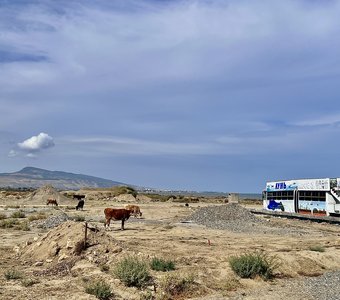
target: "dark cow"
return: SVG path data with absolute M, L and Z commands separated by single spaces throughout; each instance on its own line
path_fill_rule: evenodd
M 53 205 L 58 206 L 57 200 L 55 199 L 47 199 L 46 205 L 50 205 L 50 203 L 53 207 Z
M 105 228 L 109 228 L 110 223 L 111 219 L 117 220 L 121 220 L 122 222 L 121 226 L 121 230 L 124 230 L 124 221 L 129 219 L 131 212 L 130 210 L 122 209 L 106 208 L 104 211 L 106 221 L 104 225 Z
M 83 210 L 84 205 L 85 201 L 84 200 L 80 200 L 77 205 L 76 208 L 76 210 Z

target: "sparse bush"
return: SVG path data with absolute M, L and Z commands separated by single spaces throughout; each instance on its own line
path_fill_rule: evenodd
M 74 221 L 78 222 L 82 222 L 85 221 L 85 216 L 80 215 L 76 215 L 75 217 L 74 215 L 74 219 L 73 217 Z
M 145 195 L 150 198 L 151 198 L 152 203 L 153 202 L 167 202 L 169 199 L 170 198 L 166 195 L 155 194 L 151 194 L 146 193 L 142 195 Z
M 12 228 L 19 222 L 15 219 L 8 219 L 0 221 L 0 228 Z
M 324 247 L 320 245 L 312 245 L 314 246 L 310 246 L 309 249 L 311 251 L 321 252 L 325 252 L 325 247 Z
M 21 282 L 22 286 L 27 287 L 31 286 L 35 284 L 39 283 L 39 281 L 33 278 L 25 278 L 21 280 Z
M 6 279 L 6 280 L 10 280 L 21 279 L 23 277 L 21 273 L 15 269 L 11 269 L 7 271 L 4 274 L 4 275 Z
M 273 272 L 278 266 L 276 258 L 271 258 L 264 253 L 260 252 L 255 252 L 253 253 L 249 253 L 243 254 L 239 256 L 234 256 L 229 259 L 230 266 L 235 273 L 242 278 L 253 278 L 259 276 L 266 280 L 273 277 Z
M 15 227 L 16 230 L 30 231 L 31 230 L 29 224 L 29 222 L 27 221 L 23 221 L 25 222 L 18 223 Z
M 10 209 L 8 208 L 13 209 L 17 209 L 21 207 L 18 205 L 8 205 L 4 208 Z
M 33 221 L 42 219 L 46 219 L 47 217 L 45 213 L 43 212 L 39 212 L 39 213 L 32 215 L 31 214 L 28 218 L 29 221 Z
M 173 261 L 169 260 L 166 260 L 159 258 L 156 257 L 152 259 L 150 263 L 151 269 L 157 271 L 164 271 L 162 272 L 170 271 L 175 269 L 175 265 Z
M 111 189 L 113 196 L 118 196 L 122 194 L 130 194 L 134 196 L 135 198 L 138 194 L 137 192 L 134 188 L 127 186 L 114 186 L 116 187 L 112 187 Z
M 180 276 L 177 274 L 167 274 L 160 283 L 160 288 L 162 292 L 161 300 L 170 300 L 175 299 L 181 297 L 185 297 L 189 296 L 193 293 L 195 289 L 197 284 L 195 283 L 194 276 L 192 275 Z
M 101 300 L 107 300 L 112 298 L 113 294 L 113 293 L 109 284 L 103 281 L 96 281 L 92 283 L 91 283 L 86 286 L 85 287 L 85 292 L 89 294 L 93 295 L 97 298 Z
M 24 218 L 26 217 L 24 212 L 20 210 L 19 211 L 13 212 L 11 215 L 12 218 Z
M 3 213 L 0 213 L 0 220 L 3 220 L 7 218 L 7 215 Z
M 146 285 L 149 281 L 151 277 L 150 276 L 148 268 L 148 264 L 143 260 L 139 259 L 138 257 L 128 256 L 117 263 L 113 271 L 114 275 L 118 278 L 127 286 L 134 286 L 140 288 Z

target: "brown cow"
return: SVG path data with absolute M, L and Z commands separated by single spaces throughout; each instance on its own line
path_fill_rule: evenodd
M 122 222 L 121 226 L 121 230 L 124 230 L 124 221 L 129 219 L 131 212 L 130 210 L 122 209 L 106 208 L 104 211 L 106 221 L 104 225 L 105 228 L 109 228 L 110 223 L 111 219 L 117 220 L 121 220 Z
M 135 205 L 127 205 L 126 204 L 125 209 L 130 210 L 132 215 L 134 215 L 135 218 L 137 218 L 138 214 L 141 218 L 142 217 L 142 213 L 139 206 Z
M 57 200 L 55 199 L 47 199 L 47 201 L 46 205 L 52 204 L 50 205 L 54 206 L 52 205 L 58 206 Z

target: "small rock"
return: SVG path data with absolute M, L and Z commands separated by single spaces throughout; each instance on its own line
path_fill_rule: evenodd
M 69 239 L 68 239 L 66 244 L 66 248 L 70 249 L 74 247 L 74 246 L 71 240 Z
M 59 262 L 68 258 L 70 256 L 65 255 L 67 254 L 63 254 L 59 257 L 58 262 Z
M 39 261 L 34 264 L 35 267 L 40 266 L 44 265 L 43 264 L 43 262 L 41 261 Z
M 13 249 L 16 254 L 19 254 L 20 252 L 20 247 L 19 246 L 15 246 Z

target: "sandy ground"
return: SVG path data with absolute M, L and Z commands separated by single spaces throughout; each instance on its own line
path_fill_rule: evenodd
M 265 220 L 278 227 L 297 229 L 295 234 L 280 235 L 269 233 L 261 234 L 232 232 L 227 230 L 217 230 L 190 223 L 180 223 L 183 218 L 190 215 L 199 207 L 224 204 L 198 203 L 192 204 L 188 207 L 180 203 L 170 203 L 151 202 L 139 204 L 143 213 L 143 218 L 139 219 L 132 218 L 126 222 L 124 231 L 120 231 L 120 222 L 114 222 L 107 233 L 115 243 L 115 248 L 106 261 L 111 266 L 124 256 L 131 254 L 148 259 L 156 256 L 174 261 L 176 266 L 174 273 L 180 276 L 193 275 L 197 284 L 195 290 L 179 299 L 230 299 L 239 297 L 246 299 L 307 299 L 299 290 L 299 280 L 312 276 L 318 276 L 330 270 L 340 270 L 340 231 L 338 225 L 322 224 L 273 217 Z M 40 263 L 34 256 L 30 259 L 21 255 L 27 244 L 34 243 L 52 229 L 32 227 L 30 231 L 0 228 L 0 268 L 2 273 L 0 279 L 0 299 L 97 299 L 86 293 L 84 287 L 87 282 L 99 278 L 110 283 L 115 294 L 115 299 L 151 299 L 151 293 L 156 300 L 161 297 L 160 291 L 154 292 L 152 286 L 143 291 L 133 287 L 126 287 L 108 271 L 103 271 L 93 257 L 96 254 L 84 254 L 67 273 L 46 275 L 42 272 L 52 266 L 53 262 L 45 260 Z M 280 265 L 276 272 L 276 278 L 270 281 L 265 281 L 261 278 L 249 279 L 240 279 L 234 274 L 229 265 L 230 256 L 256 250 L 265 251 L 268 255 L 276 258 Z M 97 227 L 101 233 L 105 234 L 102 221 L 104 217 L 103 211 L 105 207 L 123 207 L 125 203 L 119 203 L 100 201 L 87 201 L 84 211 L 76 211 L 63 206 L 57 210 L 51 207 L 35 205 L 33 214 L 42 211 L 48 214 L 63 210 L 70 216 L 84 216 L 92 227 Z M 13 269 L 17 270 L 24 278 L 8 281 L 3 274 Z M 166 274 L 152 271 L 156 286 Z M 9 208 L 8 205 L 0 207 L 0 213 L 8 213 L 19 208 Z M 311 251 L 311 246 L 321 246 L 325 252 Z M 34 284 L 27 286 L 23 283 L 24 279 L 34 280 Z M 24 209 L 28 209 L 30 205 L 26 205 Z

